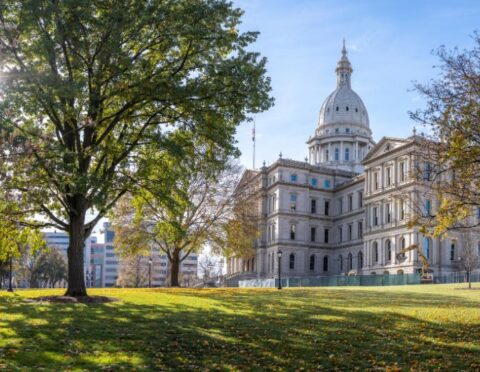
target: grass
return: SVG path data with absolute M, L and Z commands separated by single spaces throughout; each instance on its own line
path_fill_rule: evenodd
M 480 291 L 456 290 L 457 285 L 383 287 L 313 288 L 275 290 L 271 289 L 215 289 L 209 290 L 167 289 L 132 289 L 90 290 L 91 294 L 119 297 L 121 302 L 94 305 L 30 303 L 24 302 L 24 298 L 62 293 L 57 290 L 39 290 L 19 291 L 15 294 L 0 292 L 0 369 L 93 370 L 167 370 L 171 369 L 252 370 L 266 369 L 313 370 L 480 370 Z

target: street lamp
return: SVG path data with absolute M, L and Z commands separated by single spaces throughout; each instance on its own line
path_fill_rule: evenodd
M 153 263 L 151 256 L 148 261 L 149 269 L 149 288 L 153 287 L 152 286 L 152 261 Z
M 13 292 L 13 256 L 10 252 L 9 259 L 9 285 L 8 292 Z
M 278 261 L 278 280 L 279 278 L 278 289 L 280 290 L 282 289 L 281 278 L 281 262 L 282 252 L 280 249 L 277 253 Z

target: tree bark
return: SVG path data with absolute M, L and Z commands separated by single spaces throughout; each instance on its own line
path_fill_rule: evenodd
M 179 287 L 179 279 L 180 255 L 180 251 L 176 250 L 175 249 L 172 253 L 170 276 L 171 287 Z
M 71 296 L 76 297 L 83 296 L 87 296 L 84 272 L 84 261 L 85 235 L 85 222 L 86 210 L 81 207 L 77 209 L 77 213 L 70 215 L 69 237 L 68 258 L 68 276 L 66 296 Z

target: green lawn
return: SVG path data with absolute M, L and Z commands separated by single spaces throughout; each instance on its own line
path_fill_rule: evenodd
M 9 370 L 43 368 L 50 370 L 122 370 L 182 369 L 247 370 L 263 369 L 384 370 L 480 370 L 480 291 L 455 290 L 458 285 L 353 288 L 322 288 L 271 290 L 220 289 L 216 290 L 161 289 L 155 290 L 91 290 L 91 294 L 119 297 L 121 302 L 94 305 L 27 303 L 22 298 L 60 293 L 52 290 L 19 291 L 15 295 L 0 292 L 0 367 Z

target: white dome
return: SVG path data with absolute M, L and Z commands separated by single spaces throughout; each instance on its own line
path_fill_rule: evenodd
M 318 124 L 318 127 L 330 125 L 345 125 L 360 126 L 369 129 L 369 120 L 367 111 L 363 102 L 359 96 L 346 84 L 340 86 L 326 98 L 321 107 Z

